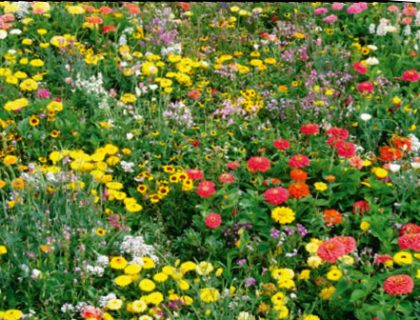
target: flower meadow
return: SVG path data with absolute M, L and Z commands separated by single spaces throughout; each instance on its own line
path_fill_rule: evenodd
M 420 5 L 415 3 L 378 3 L 124 2 L 2 2 L 0 11 L 0 320 L 36 319 L 141 320 L 166 319 L 209 319 L 240 320 L 277 319 L 322 320 L 328 319 L 411 320 L 420 319 L 420 133 L 418 129 L 420 102 Z

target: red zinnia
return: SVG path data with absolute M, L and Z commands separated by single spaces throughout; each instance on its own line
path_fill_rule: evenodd
M 347 158 L 351 158 L 355 156 L 356 150 L 356 148 L 354 144 L 350 142 L 347 142 L 343 140 L 341 140 L 337 142 L 334 147 L 336 148 L 337 152 L 337 154 L 341 157 Z
M 412 223 L 409 223 L 405 225 L 400 229 L 400 235 L 416 233 L 420 233 L 420 226 L 417 225 Z
M 379 147 L 380 156 L 380 160 L 383 161 L 391 161 L 400 160 L 402 157 L 402 153 L 399 149 L 392 147 L 389 146 Z
M 336 127 L 332 127 L 327 131 L 327 135 L 330 137 L 334 137 L 345 140 L 346 139 L 348 138 L 349 134 L 348 130 Z
M 280 138 L 282 139 L 275 140 L 273 143 L 273 146 L 279 150 L 281 151 L 284 150 L 288 149 L 290 146 L 290 144 L 288 140 L 284 139 Z
M 383 288 L 385 292 L 389 294 L 394 296 L 397 295 L 409 294 L 413 291 L 414 287 L 414 281 L 409 275 L 403 274 L 399 275 L 394 275 L 389 277 L 384 281 Z
M 374 86 L 371 82 L 367 81 L 359 84 L 357 88 L 359 92 L 373 92 L 374 88 Z
M 338 211 L 333 209 L 323 210 L 323 215 L 325 223 L 327 226 L 331 226 L 339 224 L 342 222 L 343 215 Z
M 191 8 L 191 4 L 187 2 L 178 2 L 178 6 L 180 7 L 185 11 L 189 11 Z
M 368 202 L 365 200 L 361 200 L 354 202 L 352 208 L 353 206 L 353 213 L 357 215 L 362 215 L 366 212 L 368 212 L 370 211 L 370 207 L 369 202 Z
M 214 183 L 210 181 L 205 180 L 201 182 L 200 182 L 196 191 L 196 193 L 200 196 L 204 198 L 208 198 L 209 197 L 214 193 L 216 192 L 215 185 Z
M 315 135 L 319 133 L 319 126 L 316 124 L 312 123 L 308 123 L 301 126 L 300 131 L 302 133 L 306 135 Z
M 404 81 L 415 82 L 416 82 L 420 79 L 420 75 L 419 74 L 416 70 L 412 69 L 410 70 L 404 71 L 401 79 Z
M 247 162 L 248 167 L 249 171 L 254 172 L 264 172 L 268 171 L 271 167 L 271 163 L 270 160 L 264 157 L 251 157 Z
M 231 174 L 229 173 L 222 173 L 218 178 L 218 180 L 222 183 L 231 183 L 235 181 L 235 177 Z
M 336 239 L 330 239 L 325 241 L 319 246 L 318 251 L 318 253 L 317 251 L 319 257 L 325 261 L 329 262 L 334 263 L 341 257 L 345 255 L 346 253 L 345 245 Z
M 222 221 L 221 217 L 222 216 L 216 213 L 211 213 L 206 216 L 205 221 L 206 226 L 210 228 L 210 229 L 214 229 L 220 226 Z
M 290 176 L 292 180 L 299 181 L 305 181 L 307 178 L 307 173 L 305 171 L 298 168 L 294 168 L 290 173 Z
M 392 140 L 393 145 L 397 148 L 403 151 L 411 151 L 411 141 L 409 138 L 401 137 L 394 137 Z
M 382 254 L 376 254 L 374 258 L 374 263 L 377 264 L 384 264 L 388 261 L 392 261 L 393 259 L 390 255 Z
M 278 205 L 283 203 L 288 200 L 289 195 L 287 190 L 281 187 L 274 187 L 276 188 L 271 188 L 265 191 L 263 195 L 266 202 L 270 203 L 271 204 Z
M 117 28 L 113 25 L 104 25 L 102 28 L 102 32 L 105 33 L 114 32 L 116 29 Z
M 186 172 L 189 178 L 193 180 L 199 180 L 203 179 L 204 176 L 203 171 L 196 169 L 190 169 L 186 171 Z
M 307 184 L 303 182 L 294 182 L 296 183 L 291 183 L 288 188 L 289 195 L 293 198 L 299 199 L 305 197 L 309 195 L 309 188 Z
M 366 74 L 368 69 L 367 68 L 365 65 L 360 62 L 355 62 L 354 64 L 353 62 L 353 67 L 355 71 L 361 74 Z
M 240 165 L 240 162 L 238 161 L 235 161 L 227 163 L 227 167 L 231 170 L 236 171 Z
M 288 163 L 290 167 L 297 168 L 308 166 L 309 166 L 310 162 L 309 158 L 303 155 L 299 154 L 298 154 L 291 157 Z
M 420 233 L 408 233 L 410 234 L 405 234 L 398 238 L 398 244 L 401 250 L 409 249 L 415 251 L 420 251 Z

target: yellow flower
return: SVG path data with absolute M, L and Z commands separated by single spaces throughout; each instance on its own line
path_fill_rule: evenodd
M 302 320 L 321 320 L 318 316 L 314 315 L 310 314 L 312 315 L 305 315 Z
M 271 215 L 272 219 L 277 222 L 281 224 L 287 224 L 293 222 L 295 219 L 295 212 L 291 209 L 287 207 L 277 207 L 272 210 Z
M 7 252 L 7 247 L 3 245 L 0 245 L 0 255 L 5 255 L 8 251 Z
M 153 280 L 160 283 L 166 282 L 168 278 L 168 275 L 167 274 L 163 272 L 158 272 L 160 273 L 156 273 L 153 277 Z
M 327 190 L 328 188 L 327 184 L 326 184 L 322 182 L 316 182 L 314 185 L 315 189 L 318 191 L 322 192 Z
M 14 309 L 10 309 L 5 312 L 3 316 L 3 319 L 8 320 L 17 320 L 22 318 L 23 314 L 20 310 Z
M 370 226 L 370 223 L 364 220 L 363 220 L 360 225 L 360 229 L 364 232 L 367 232 L 365 231 L 369 230 Z
M 307 261 L 308 266 L 313 269 L 318 268 L 322 263 L 322 259 L 320 257 L 316 256 L 312 256 L 308 258 Z
M 161 292 L 155 291 L 157 292 L 153 292 L 146 296 L 142 297 L 142 301 L 143 299 L 146 303 L 155 304 L 153 305 L 158 305 L 162 302 L 164 298 Z
M 21 98 L 12 101 L 8 101 L 4 106 L 4 109 L 7 111 L 15 111 L 21 109 L 25 107 L 29 104 L 29 101 L 25 98 Z
M 84 14 L 85 12 L 84 8 L 80 6 L 74 5 L 69 5 L 71 6 L 67 6 L 67 8 L 66 8 L 69 14 L 73 15 L 77 15 Z
M 275 305 L 282 305 L 286 304 L 287 300 L 287 299 L 284 293 L 282 292 L 278 292 L 272 296 L 271 299 L 272 303 Z
M 127 211 L 135 213 L 135 212 L 139 212 L 144 209 L 143 208 L 140 204 L 136 203 L 129 203 L 125 205 L 125 207 Z
M 144 301 L 140 300 L 135 300 L 127 305 L 127 311 L 131 313 L 141 313 L 147 310 L 147 305 Z
M 16 158 L 18 157 L 11 155 L 6 156 L 3 160 L 3 163 L 7 165 L 12 165 L 16 164 L 18 159 Z
M 207 303 L 211 303 L 219 300 L 220 294 L 218 290 L 214 288 L 205 288 L 200 290 L 200 298 L 202 302 Z
M 96 230 L 96 234 L 99 236 L 105 236 L 106 234 L 106 230 L 102 228 L 97 228 Z
M 413 257 L 411 253 L 410 252 L 400 251 L 393 256 L 393 260 L 396 264 L 401 265 L 409 265 L 413 263 Z
M 197 274 L 202 275 L 207 275 L 211 273 L 214 269 L 213 265 L 211 263 L 203 261 L 204 262 L 200 262 L 198 266 L 197 264 L 195 271 L 196 269 Z
M 319 295 L 322 299 L 327 300 L 329 300 L 331 298 L 335 291 L 336 290 L 335 287 L 332 286 L 322 289 Z
M 295 275 L 294 271 L 292 269 L 286 268 L 276 268 L 271 271 L 271 275 L 273 279 L 277 280 L 281 278 L 289 279 L 293 279 Z
M 34 59 L 30 61 L 30 65 L 34 67 L 40 67 L 44 66 L 44 62 L 40 59 Z
M 0 189 L 4 188 L 5 187 L 7 183 L 3 180 L 0 179 Z
M 122 300 L 118 299 L 112 299 L 107 302 L 106 307 L 107 309 L 115 311 L 115 310 L 119 310 L 122 306 L 123 304 Z
M 143 261 L 143 265 L 141 266 L 145 269 L 153 269 L 155 266 L 155 262 L 149 257 L 143 257 L 142 259 Z
M 53 100 L 55 101 L 50 102 L 47 106 L 48 111 L 55 112 L 59 112 L 63 110 L 63 103 L 61 101 L 57 101 Z
M 120 287 L 125 287 L 132 283 L 132 277 L 127 275 L 121 275 L 114 279 L 115 284 L 119 286 Z
M 109 262 L 111 268 L 114 269 L 120 270 L 125 268 L 127 265 L 127 261 L 124 257 L 118 256 L 119 257 L 114 257 L 110 260 L 110 264 Z
M 378 167 L 374 167 L 373 169 L 372 167 L 372 171 L 376 176 L 377 178 L 382 179 L 388 176 L 388 171 L 385 169 Z
M 149 292 L 150 292 L 154 290 L 156 286 L 154 282 L 152 280 L 148 279 L 144 279 L 139 282 L 139 287 L 142 291 Z
M 133 264 L 129 264 L 124 270 L 125 274 L 131 275 L 135 275 L 140 273 L 142 269 L 143 268 L 139 265 L 135 263 L 131 263 Z
M 298 277 L 299 280 L 309 280 L 311 272 L 309 269 L 305 269 L 301 271 Z
M 286 307 L 282 305 L 280 306 L 275 306 L 274 309 L 278 312 L 277 315 L 277 319 L 284 319 L 288 317 L 289 315 L 289 309 Z
M 343 273 L 336 267 L 332 267 L 330 271 L 327 274 L 327 279 L 331 281 L 337 281 L 342 277 Z

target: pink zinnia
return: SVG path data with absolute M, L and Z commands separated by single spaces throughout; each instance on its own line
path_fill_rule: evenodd
M 367 81 L 359 84 L 357 88 L 359 92 L 373 92 L 374 88 L 374 86 L 371 82 Z
M 43 99 L 48 98 L 50 97 L 50 93 L 49 90 L 45 89 L 39 89 L 36 94 L 37 97 Z
M 404 71 L 401 79 L 404 81 L 415 82 L 416 82 L 420 79 L 420 75 L 419 74 L 416 70 L 412 69 L 410 70 Z
M 366 74 L 368 69 L 367 68 L 365 65 L 358 61 L 353 63 L 353 69 L 357 72 L 361 74 Z
M 336 3 L 333 3 L 331 8 L 333 9 L 331 10 L 338 11 L 339 11 L 343 9 L 344 5 L 344 3 L 334 2 Z
M 326 17 L 322 20 L 326 23 L 332 23 L 336 22 L 338 18 L 337 17 L 336 15 L 330 15 Z
M 384 264 L 388 261 L 392 261 L 394 259 L 390 256 L 385 254 L 376 254 L 374 258 L 374 263 L 377 264 Z
M 347 139 L 349 134 L 348 130 L 337 127 L 332 127 L 327 131 L 327 135 L 331 137 L 336 137 L 342 139 Z
M 420 226 L 417 225 L 412 223 L 407 223 L 409 224 L 405 224 L 400 230 L 400 235 L 416 233 L 420 233 Z
M 336 240 L 343 244 L 345 248 L 345 253 L 343 254 L 348 254 L 356 250 L 356 242 L 354 238 L 350 236 L 337 236 L 331 239 L 332 240 Z
M 229 162 L 228 161 L 227 166 L 230 170 L 236 171 L 240 165 L 240 162 L 238 161 L 231 161 L 233 162 Z
M 248 167 L 249 171 L 254 172 L 264 172 L 268 171 L 271 167 L 271 163 L 270 160 L 264 157 L 251 157 L 247 162 Z
M 389 277 L 384 281 L 383 288 L 385 292 L 389 294 L 394 296 L 398 295 L 409 294 L 413 291 L 414 287 L 414 281 L 409 275 L 403 274 L 399 275 L 394 275 Z
M 328 9 L 324 7 L 318 7 L 320 8 L 316 8 L 314 11 L 314 14 L 317 15 L 319 15 L 324 14 L 328 12 Z
M 290 144 L 288 140 L 284 139 L 278 139 L 273 142 L 273 146 L 279 150 L 281 151 L 284 150 L 288 149 L 290 146 Z
M 288 163 L 290 167 L 297 168 L 308 166 L 309 166 L 310 162 L 309 158 L 303 155 L 299 154 L 298 154 L 291 157 Z
M 210 181 L 205 180 L 201 182 L 200 182 L 197 188 L 196 192 L 199 196 L 204 198 L 208 198 L 211 196 L 216 192 L 215 185 L 214 183 Z
M 356 148 L 354 144 L 350 142 L 347 142 L 343 140 L 341 140 L 337 142 L 334 147 L 336 148 L 337 152 L 337 154 L 341 157 L 347 158 L 351 158 L 355 156 Z
M 218 178 L 218 180 L 222 183 L 231 183 L 235 181 L 235 177 L 230 173 L 222 173 Z
M 351 166 L 359 170 L 360 170 L 364 167 L 363 160 L 361 157 L 357 156 L 354 156 L 350 158 L 349 161 L 350 166 Z
M 415 251 L 420 251 L 420 233 L 413 233 L 409 234 L 405 234 L 398 238 L 398 244 L 401 250 L 409 249 Z
M 368 4 L 364 2 L 357 2 L 359 3 L 354 3 L 350 6 L 348 7 L 347 12 L 347 13 L 352 14 L 358 14 L 364 11 L 368 8 Z
M 287 189 L 280 187 L 274 187 L 276 188 L 271 188 L 265 191 L 263 195 L 266 202 L 271 203 L 269 204 L 279 205 L 287 201 L 289 196 Z
M 336 239 L 330 239 L 325 241 L 319 246 L 318 251 L 318 253 L 317 251 L 319 257 L 325 261 L 332 263 L 335 263 L 338 259 L 346 254 L 346 248 L 344 244 Z
M 203 171 L 196 169 L 190 169 L 186 171 L 186 172 L 189 178 L 193 180 L 199 180 L 203 179 L 204 175 Z
M 221 215 L 220 215 L 216 213 L 211 213 L 206 216 L 205 221 L 206 226 L 211 229 L 214 229 L 220 226 L 222 222 Z

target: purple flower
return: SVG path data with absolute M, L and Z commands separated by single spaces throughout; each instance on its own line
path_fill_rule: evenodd
M 244 282 L 245 286 L 248 287 L 254 286 L 256 284 L 256 280 L 254 278 L 250 277 L 244 280 Z
M 301 236 L 303 237 L 308 234 L 308 230 L 302 225 L 303 224 L 297 223 L 297 230 L 300 235 Z
M 274 239 L 278 239 L 280 236 L 280 231 L 274 228 L 272 228 L 271 231 L 271 237 Z
M 247 260 L 245 259 L 241 259 L 237 261 L 237 264 L 240 266 L 244 266 L 247 262 Z

